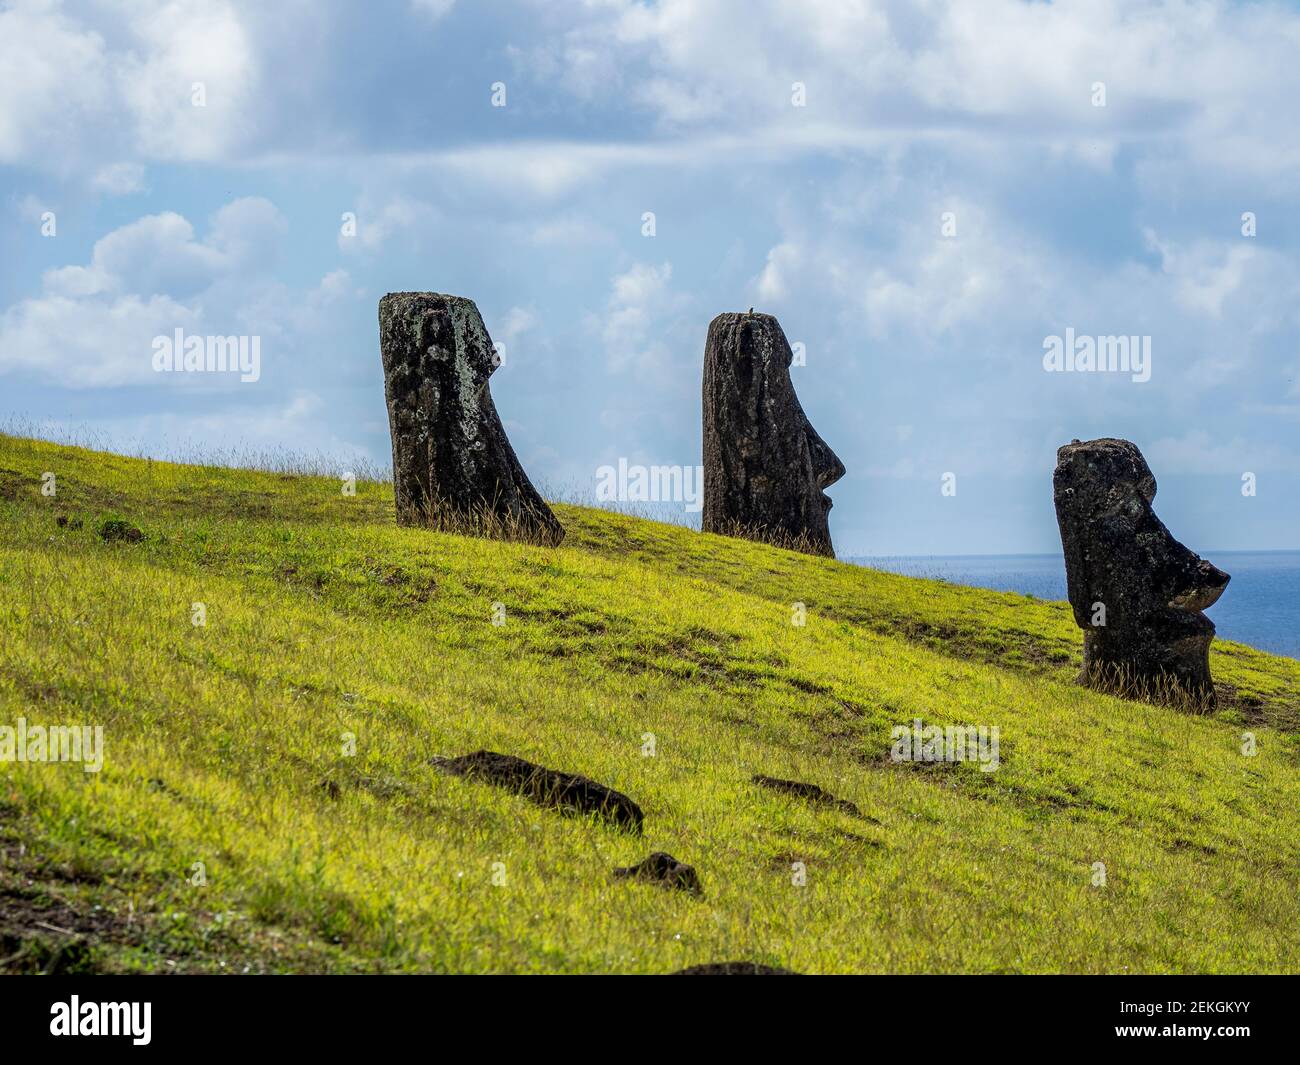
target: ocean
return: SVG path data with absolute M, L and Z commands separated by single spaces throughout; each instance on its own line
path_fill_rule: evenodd
M 1277 654 L 1300 659 L 1300 551 L 1237 552 L 1209 550 L 1200 554 L 1230 574 L 1232 580 L 1218 602 L 1205 612 L 1215 622 L 1219 636 Z M 946 580 L 951 583 L 1027 594 L 1054 601 L 1067 599 L 1063 556 L 1049 555 L 856 557 L 845 561 L 904 575 Z

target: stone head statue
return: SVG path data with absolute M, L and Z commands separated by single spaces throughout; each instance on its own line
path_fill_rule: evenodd
M 703 443 L 704 475 L 702 530 L 782 543 L 815 554 L 834 555 L 828 526 L 829 498 L 822 490 L 844 476 L 844 466 L 811 426 L 797 398 L 790 376 L 792 350 L 775 316 L 751 313 L 721 313 L 708 326 L 703 377 Z
M 1085 442 L 1075 441 L 1060 448 L 1054 476 L 1054 500 L 1064 550 L 1069 597 L 1077 624 L 1084 630 L 1084 682 L 1106 687 L 1124 686 L 1153 695 L 1167 693 L 1171 687 L 1206 703 L 1214 699 L 1207 655 L 1216 627 L 1202 612 L 1220 597 L 1230 577 L 1176 540 L 1151 509 L 1157 482 L 1138 448 L 1128 441 L 1108 438 Z
M 400 524 L 432 524 L 492 531 L 547 543 L 558 543 L 563 537 L 562 527 L 524 473 L 495 409 L 487 381 L 499 362 L 475 302 L 467 298 L 434 293 L 406 292 L 386 294 L 379 303 L 380 342 L 392 442 L 397 519 Z

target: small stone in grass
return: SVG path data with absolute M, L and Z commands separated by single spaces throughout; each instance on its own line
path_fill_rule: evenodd
M 653 852 L 645 859 L 636 865 L 614 869 L 613 874 L 616 878 L 627 878 L 649 883 L 654 883 L 668 888 L 682 890 L 692 894 L 703 895 L 702 885 L 694 867 L 681 862 L 665 852 Z
M 98 529 L 98 534 L 105 542 L 124 541 L 131 543 L 138 543 L 145 539 L 143 532 L 138 528 L 123 519 L 117 518 L 110 518 L 101 523 Z

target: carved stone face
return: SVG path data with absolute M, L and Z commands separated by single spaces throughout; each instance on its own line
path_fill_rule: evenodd
M 1207 652 L 1215 631 L 1213 623 L 1200 612 L 1218 600 L 1230 577 L 1177 541 L 1154 513 L 1155 478 L 1136 445 L 1124 440 L 1101 439 L 1087 442 L 1076 441 L 1059 449 L 1054 479 L 1054 497 L 1065 557 L 1069 595 L 1076 622 L 1085 631 L 1085 680 L 1099 670 L 1121 668 L 1131 675 L 1155 680 L 1162 675 L 1200 697 L 1213 696 Z
M 709 328 L 704 360 L 703 393 L 704 501 L 702 519 L 703 531 L 783 542 L 811 553 L 834 555 L 827 521 L 832 502 L 822 490 L 844 476 L 844 465 L 811 426 L 798 400 L 790 376 L 792 351 L 776 318 L 765 314 L 725 313 L 714 319 Z
M 464 514 L 493 515 L 518 536 L 558 543 L 564 530 L 526 476 L 510 444 L 493 403 L 487 380 L 496 368 L 495 350 L 476 306 L 470 299 L 434 293 L 389 293 L 379 303 L 379 322 L 386 397 L 393 445 L 395 497 L 399 524 L 422 524 L 446 508 Z

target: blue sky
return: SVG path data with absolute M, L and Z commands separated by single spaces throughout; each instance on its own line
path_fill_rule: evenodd
M 698 464 L 700 367 L 707 324 L 716 313 L 753 307 L 775 314 L 808 359 L 791 373 L 808 416 L 849 470 L 833 488 L 832 533 L 840 555 L 1050 551 L 1058 548 L 1050 485 L 1055 448 L 1075 437 L 1125 436 L 1141 446 L 1160 483 L 1157 513 L 1194 550 L 1300 548 L 1300 123 L 1300 10 L 1293 4 L 1025 2 L 561 2 L 128 0 L 0 3 L 0 413 L 162 456 L 283 448 L 388 462 L 375 306 L 387 290 L 437 290 L 473 297 L 507 356 L 491 387 L 516 449 L 535 483 L 567 496 L 591 494 L 601 464 Z M 174 332 L 261 337 L 259 381 L 153 372 L 151 342 Z M 1152 377 L 1044 371 L 1044 338 L 1075 334 L 1150 336 Z M 357 216 L 355 237 L 340 232 L 345 212 Z M 1242 495 L 1242 474 L 1255 474 L 1256 495 Z M 493 84 L 505 84 L 505 107 L 492 106 Z

